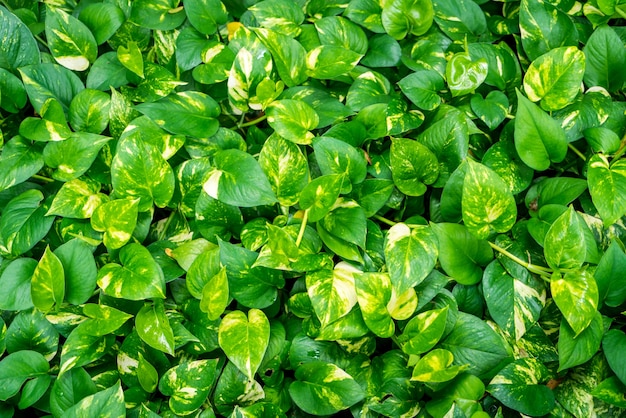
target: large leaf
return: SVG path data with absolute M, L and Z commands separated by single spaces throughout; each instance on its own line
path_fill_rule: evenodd
M 402 333 L 398 338 L 398 342 L 404 352 L 410 355 L 420 355 L 432 349 L 439 341 L 444 333 L 448 316 L 448 307 L 423 312 L 412 318 L 406 325 Z
M 43 159 L 40 151 L 30 142 L 18 136 L 4 144 L 0 158 L 0 192 L 14 185 L 22 183 L 43 168 Z
M 589 189 L 593 202 L 605 225 L 608 226 L 614 223 L 626 213 L 626 161 L 620 159 L 609 164 L 608 158 L 602 154 L 595 154 L 590 158 L 587 179 L 589 185 Z
M 192 0 L 185 3 L 185 11 L 190 22 L 194 28 L 203 34 L 210 35 L 214 34 L 218 29 L 219 25 L 226 23 L 228 19 L 228 12 L 220 0 Z
M 224 317 L 220 323 L 219 330 L 218 339 L 220 346 L 232 363 L 252 381 L 260 365 L 268 345 L 270 336 L 270 325 L 268 320 L 264 313 L 257 309 L 251 309 L 247 315 L 240 311 L 235 311 L 231 312 Z
M 47 214 L 80 219 L 90 218 L 96 209 L 102 204 L 108 201 L 108 197 L 100 192 L 101 185 L 97 182 L 87 178 L 83 179 L 76 179 L 65 182 L 53 200 Z
M 0 276 L 0 285 L 5 291 L 0 294 L 0 309 L 10 311 L 16 311 L 25 310 L 34 306 L 31 294 L 31 278 L 38 264 L 37 261 L 31 258 L 21 257 L 7 264 Z
M 314 135 L 309 131 L 316 128 L 319 122 L 319 118 L 313 108 L 304 102 L 289 99 L 272 102 L 267 109 L 268 122 L 273 129 L 282 137 L 298 144 L 310 144 Z
M 133 232 L 137 224 L 139 199 L 116 199 L 102 204 L 96 207 L 91 218 L 91 225 L 94 230 L 104 233 L 103 242 L 109 249 L 118 249 L 124 246 L 131 238 Z
M 294 87 L 306 80 L 307 76 L 305 69 L 306 50 L 298 41 L 290 37 L 269 29 L 261 28 L 255 28 L 254 32 L 271 53 L 279 75 L 281 79 L 287 87 Z
M 555 302 L 563 314 L 567 322 L 574 332 L 574 338 L 586 329 L 597 314 L 598 300 L 598 289 L 594 278 L 588 271 L 584 270 L 580 272 L 570 272 L 561 277 L 560 276 L 552 277 L 550 284 L 551 292 Z
M 564 46 L 576 46 L 578 42 L 578 32 L 574 23 L 568 15 L 549 2 L 533 0 L 523 0 L 520 5 L 519 18 L 519 23 L 521 34 L 521 42 L 525 53 L 532 60 L 553 49 Z
M 22 350 L 4 357 L 0 363 L 0 400 L 5 401 L 18 393 L 23 384 L 28 380 L 48 373 L 50 367 L 45 358 L 38 352 L 26 350 Z
M 307 52 L 306 61 L 306 66 L 308 75 L 313 78 L 319 79 L 336 78 L 349 72 L 356 66 L 363 55 L 340 46 L 332 45 L 321 45 Z
M 33 273 L 31 284 L 31 292 L 33 303 L 37 309 L 43 312 L 47 312 L 55 305 L 59 306 L 63 301 L 65 294 L 65 275 L 62 263 L 56 255 L 47 246 L 45 251 Z
M 126 415 L 126 410 L 124 400 L 124 393 L 119 380 L 116 384 L 106 389 L 84 398 L 63 413 L 63 417 L 76 418 L 90 416 L 97 416 L 115 418 L 120 418 Z
M 84 89 L 84 85 L 78 76 L 68 69 L 59 65 L 50 63 L 42 63 L 20 67 L 19 70 L 31 104 L 37 112 L 41 112 L 43 106 L 46 101 L 51 98 L 58 100 L 66 113 L 74 96 Z
M 316 139 L 313 143 L 313 148 L 315 152 L 315 158 L 323 175 L 338 174 L 343 174 L 346 179 L 343 184 L 343 191 L 351 191 L 351 186 L 362 183 L 365 179 L 367 172 L 367 163 L 363 153 L 359 151 L 354 147 L 341 140 L 324 136 Z
M 613 371 L 623 384 L 626 384 L 626 365 L 624 358 L 621 354 L 626 344 L 626 335 L 623 331 L 616 329 L 612 329 L 605 334 L 602 340 L 602 346 L 609 365 Z
M 599 312 L 595 312 L 589 325 L 581 333 L 576 333 L 569 325 L 565 317 L 561 322 L 561 326 L 559 332 L 558 348 L 559 358 L 559 371 L 583 364 L 592 358 L 597 352 L 600 347 L 604 330 L 602 316 Z
M 305 412 L 316 415 L 331 415 L 348 408 L 363 399 L 365 395 L 364 391 L 350 375 L 336 365 L 318 361 L 301 365 L 296 369 L 295 380 L 289 387 L 289 393 L 293 401 Z
M 12 72 L 23 66 L 40 63 L 40 52 L 35 39 L 33 35 L 26 25 L 15 15 L 7 10 L 4 6 L 0 6 L 0 20 L 4 23 L 0 29 L 0 68 L 5 68 Z
M 394 38 L 398 40 L 404 39 L 409 33 L 415 35 L 423 35 L 432 25 L 434 16 L 433 5 L 430 0 L 394 0 L 385 2 L 382 9 L 381 19 L 382 25 L 387 33 Z
M 626 79 L 622 70 L 626 64 L 626 51 L 624 51 L 623 43 L 614 29 L 606 25 L 601 25 L 595 29 L 589 38 L 583 50 L 586 58 L 586 62 L 584 78 L 585 83 L 589 86 L 600 86 L 611 92 L 621 89 Z
M 310 298 L 314 310 L 322 325 L 327 325 L 347 315 L 357 303 L 357 294 L 355 286 L 355 276 L 361 272 L 346 263 L 340 263 L 332 270 L 319 270 L 306 275 L 307 292 Z
M 547 264 L 554 269 L 575 269 L 581 267 L 585 260 L 586 252 L 584 233 L 583 226 L 583 221 L 571 205 L 569 209 L 557 218 L 550 227 L 546 234 L 544 242 L 544 252 Z
M 68 69 L 75 71 L 83 71 L 88 69 L 89 65 L 95 61 L 97 56 L 97 42 L 93 35 L 87 26 L 79 20 L 59 8 L 52 7 L 48 7 L 46 11 L 46 35 L 50 51 L 57 62 Z

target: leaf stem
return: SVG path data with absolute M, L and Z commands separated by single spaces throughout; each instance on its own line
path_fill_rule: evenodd
M 173 210 L 169 215 L 165 223 L 163 228 L 158 235 L 158 240 L 160 241 L 165 239 L 165 235 L 172 222 L 177 210 Z
M 568 144 L 568 148 L 571 150 L 579 157 L 584 161 L 586 161 L 586 158 L 584 154 L 576 148 L 573 144 L 569 143 Z
M 48 183 L 53 183 L 55 180 L 48 177 L 43 176 L 36 174 L 31 177 L 34 179 Z
M 625 134 L 621 141 L 620 147 L 619 148 L 613 156 L 611 160 L 616 161 L 624 155 L 625 152 L 626 154 L 626 136 Z
M 267 119 L 267 115 L 265 114 L 260 117 L 251 121 L 243 123 L 238 124 L 237 128 L 239 129 L 255 125 Z
M 376 214 L 372 216 L 374 217 L 373 218 L 382 222 L 390 226 L 394 226 L 398 223 L 393 221 Z
M 297 238 L 295 243 L 297 247 L 299 247 L 301 243 L 304 236 L 308 219 L 309 211 L 307 208 L 304 212 L 299 231 Z
M 488 241 L 489 245 L 495 250 L 504 255 L 513 261 L 529 270 L 531 272 L 539 275 L 545 280 L 549 281 L 545 274 L 551 274 L 553 269 L 532 264 L 521 259 L 494 243 Z

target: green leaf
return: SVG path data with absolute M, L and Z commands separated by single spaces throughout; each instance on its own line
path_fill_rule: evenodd
M 276 69 L 281 79 L 287 87 L 293 87 L 297 86 L 306 80 L 307 76 L 305 69 L 306 51 L 302 45 L 296 40 L 279 32 L 263 28 L 254 28 L 254 32 L 272 55 Z
M 523 0 L 520 5 L 519 18 L 520 33 L 522 34 L 521 41 L 524 51 L 531 61 L 555 48 L 566 46 L 576 46 L 578 43 L 578 31 L 572 19 L 564 12 L 555 7 L 552 3 L 533 0 Z
M 10 311 L 19 311 L 28 309 L 34 306 L 31 294 L 31 278 L 38 264 L 35 259 L 22 257 L 14 260 L 3 266 L 2 274 L 0 276 L 0 287 L 6 291 L 0 292 L 0 309 Z
M 183 362 L 165 372 L 159 383 L 159 391 L 166 396 L 169 396 L 169 406 L 172 412 L 179 415 L 187 415 L 191 414 L 200 408 L 205 401 L 218 376 L 218 359 L 212 359 L 210 360 L 200 360 Z
M 594 154 L 589 161 L 589 166 L 587 175 L 587 179 L 592 200 L 605 225 L 608 226 L 614 223 L 626 213 L 626 161 L 618 160 L 609 163 L 608 158 L 602 154 Z
M 623 331 L 616 329 L 612 329 L 606 333 L 602 339 L 602 347 L 610 367 L 624 385 L 626 380 L 626 365 L 625 360 L 621 354 L 626 343 L 626 335 Z
M 563 314 L 569 325 L 574 332 L 574 338 L 584 331 L 596 316 L 598 304 L 598 289 L 594 277 L 586 270 L 567 273 L 562 277 L 557 275 L 551 279 L 550 284 L 551 291 L 554 301 Z
M 384 29 L 389 35 L 398 40 L 404 39 L 409 34 L 420 36 L 427 32 L 433 22 L 434 12 L 431 0 L 393 0 L 384 2 L 382 9 L 381 22 Z
M 307 74 L 311 77 L 317 79 L 329 79 L 336 78 L 349 72 L 356 67 L 363 55 L 340 46 L 330 45 L 320 45 L 309 51 L 306 56 L 306 64 Z
M 106 389 L 84 398 L 64 412 L 63 416 L 69 418 L 73 418 L 97 416 L 111 418 L 119 418 L 126 415 L 126 410 L 124 402 L 124 393 L 119 382 Z
M 328 233 L 336 238 L 364 249 L 366 245 L 367 221 L 364 211 L 355 201 L 347 199 L 340 198 L 326 215 L 318 222 L 317 226 L 322 228 Z
M 503 233 L 509 231 L 513 226 L 517 218 L 517 209 L 515 199 L 502 179 L 494 172 L 484 165 L 468 160 L 467 172 L 464 179 L 462 197 L 462 209 L 463 221 L 469 231 L 481 239 L 485 239 L 496 233 Z
M 439 92 L 444 89 L 444 79 L 437 71 L 431 70 L 421 70 L 410 74 L 399 81 L 398 86 L 411 102 L 421 109 L 426 110 L 435 110 L 441 104 L 442 100 Z
M 43 159 L 38 148 L 30 142 L 19 136 L 16 136 L 4 144 L 0 158 L 0 192 L 5 190 L 12 186 L 22 183 L 38 172 L 43 166 Z
M 121 65 L 135 74 L 141 78 L 145 78 L 144 69 L 144 63 L 142 54 L 140 49 L 136 42 L 130 41 L 127 46 L 121 45 L 118 47 L 117 54 L 117 59 Z
M 540 105 L 544 110 L 551 111 L 561 109 L 570 104 L 579 92 L 585 70 L 585 55 L 577 47 L 562 47 L 553 49 L 534 60 L 529 67 L 524 77 L 524 90 L 530 100 L 534 102 L 541 101 Z
M 307 292 L 314 310 L 322 325 L 327 325 L 347 315 L 357 303 L 358 300 L 355 285 L 355 278 L 361 271 L 344 262 L 337 264 L 333 270 L 324 269 L 313 272 L 306 275 Z
M 378 33 L 382 33 L 386 31 L 383 27 L 381 18 L 382 8 L 381 4 L 375 0 L 351 0 L 344 12 L 345 17 L 373 32 Z
M 614 92 L 622 88 L 626 79 L 622 70 L 626 64 L 626 52 L 623 47 L 623 43 L 613 28 L 607 25 L 601 25 L 596 28 L 587 41 L 583 50 L 586 59 L 586 63 L 584 77 L 585 84 L 589 86 L 600 86 L 606 89 L 610 92 Z
M 318 126 L 319 118 L 313 108 L 304 102 L 287 99 L 272 102 L 266 110 L 269 124 L 277 133 L 284 138 L 297 144 L 310 144 L 314 136 L 310 131 Z
M 620 139 L 614 131 L 603 127 L 594 127 L 583 130 L 583 134 L 585 139 L 593 150 L 598 153 L 606 153 L 608 154 L 616 152 L 619 148 L 620 143 Z
M 395 291 L 399 295 L 421 283 L 435 267 L 438 255 L 438 241 L 435 233 L 429 226 L 416 226 L 410 229 L 405 223 L 398 223 L 388 230 L 385 242 L 384 252 L 391 281 Z
M 387 306 L 391 299 L 392 290 L 389 275 L 382 273 L 363 273 L 355 276 L 355 283 L 357 299 L 364 320 L 368 327 L 373 333 L 382 338 L 389 338 L 395 332 L 395 326 L 388 310 Z
M 454 40 L 463 40 L 466 36 L 469 41 L 474 42 L 487 33 L 487 21 L 484 12 L 475 1 L 461 0 L 443 1 L 435 0 L 433 5 L 435 16 L 435 21 L 444 33 Z
M 225 268 L 223 267 L 219 272 L 211 277 L 206 283 L 203 288 L 200 303 L 200 309 L 204 312 L 206 312 L 210 320 L 217 320 L 223 313 L 230 302 L 228 282 Z
M 102 133 L 107 127 L 109 122 L 110 96 L 103 92 L 91 89 L 85 89 L 75 96 L 70 104 L 69 113 L 69 121 L 72 127 L 76 131 L 84 131 L 96 134 Z
M 63 141 L 47 143 L 44 149 L 43 156 L 46 165 L 54 170 L 52 174 L 53 178 L 60 181 L 69 181 L 77 178 L 84 174 L 92 165 L 96 159 L 100 151 L 111 138 L 94 134 L 83 132 L 73 132 L 69 138 Z
M 487 94 L 484 99 L 480 94 L 473 95 L 471 99 L 471 110 L 478 116 L 480 120 L 484 122 L 490 130 L 497 128 L 504 120 L 508 114 L 509 105 L 509 101 L 506 95 L 500 91 L 494 90 Z
M 248 153 L 235 149 L 230 149 L 218 152 L 214 155 L 214 167 L 203 186 L 204 191 L 213 198 L 233 206 L 250 207 L 272 204 L 276 202 L 276 197 L 266 176 L 258 162 Z
M 96 393 L 97 389 L 95 384 L 92 380 L 90 375 L 82 368 L 75 368 L 58 377 L 53 383 L 50 394 L 50 404 L 51 412 L 56 416 L 61 416 L 67 410 L 80 401 L 80 400 Z
M 150 298 L 165 298 L 165 282 L 163 274 L 159 266 L 154 260 L 148 250 L 139 244 L 130 243 L 120 250 L 119 257 L 121 264 L 111 263 L 104 265 L 98 272 L 97 284 L 105 293 L 114 297 L 132 300 L 140 300 Z
M 53 200 L 49 209 L 46 215 L 54 215 L 71 218 L 76 218 L 83 219 L 90 218 L 97 208 L 108 201 L 108 197 L 100 192 L 101 185 L 97 182 L 87 178 L 71 180 L 63 184 Z
M 0 400 L 5 401 L 17 394 L 24 383 L 28 380 L 48 373 L 50 366 L 44 357 L 38 352 L 27 350 L 22 350 L 17 352 L 9 354 L 0 361 Z
M 330 175 L 321 176 L 309 182 L 302 190 L 299 201 L 301 209 L 308 210 L 310 222 L 316 222 L 323 218 L 330 210 L 337 200 L 341 190 L 344 176 L 337 174 L 328 174 Z
M 0 219 L 0 255 L 10 255 L 17 256 L 23 254 L 31 249 L 42 239 L 46 236 L 54 221 L 54 216 L 46 216 L 48 205 L 47 201 L 42 204 L 45 196 L 38 190 L 32 189 L 23 192 L 9 201 L 3 209 Z
M 8 11 L 4 6 L 0 6 L 0 20 L 4 23 L 0 29 L 0 68 L 4 68 L 12 72 L 22 67 L 40 62 L 40 52 L 36 41 L 33 35 L 26 25 L 14 14 Z
M 485 387 L 482 381 L 477 377 L 468 373 L 463 373 L 453 380 L 440 395 L 427 403 L 426 408 L 427 412 L 436 417 L 444 417 L 448 411 L 456 411 L 465 414 L 464 410 L 473 411 L 475 407 L 480 399 L 485 395 Z
M 559 332 L 558 348 L 559 358 L 559 366 L 558 371 L 560 371 L 580 365 L 588 361 L 599 350 L 604 330 L 602 317 L 599 312 L 595 312 L 589 325 L 580 333 L 576 333 L 568 324 L 566 317 L 561 321 L 561 326 Z
M 427 189 L 427 185 L 433 184 L 437 179 L 439 175 L 439 170 L 437 157 L 425 146 L 418 141 L 402 138 L 392 140 L 390 159 L 394 183 L 401 192 L 410 196 L 419 196 L 424 194 Z
M 174 335 L 168 318 L 166 315 L 163 303 L 156 301 L 152 304 L 147 304 L 142 307 L 137 314 L 135 320 L 136 330 L 140 338 L 150 346 L 167 354 L 174 355 Z
M 160 100 L 152 103 L 144 103 L 134 106 L 138 111 L 151 118 L 160 126 L 171 133 L 184 135 L 201 138 L 209 137 L 213 135 L 217 132 L 219 125 L 216 119 L 220 112 L 219 106 L 216 101 L 206 94 L 194 91 L 190 92 L 175 93 Z
M 131 238 L 137 224 L 139 199 L 118 199 L 102 203 L 96 207 L 91 218 L 91 225 L 94 230 L 104 233 L 103 241 L 107 248 L 114 249 L 122 248 Z
M 111 164 L 111 182 L 118 196 L 124 198 L 139 199 L 139 211 L 143 212 L 152 208 L 153 204 L 159 207 L 165 207 L 170 201 L 174 193 L 175 177 L 172 168 L 162 156 L 159 150 L 154 146 L 133 135 L 131 135 L 118 143 L 116 153 Z
M 201 33 L 207 35 L 212 35 L 217 31 L 218 27 L 228 21 L 228 12 L 220 0 L 192 0 L 185 3 L 185 12 L 192 26 Z
M 295 376 L 296 380 L 289 385 L 289 393 L 293 401 L 305 412 L 316 415 L 331 415 L 350 407 L 364 398 L 365 394 L 357 382 L 344 370 L 333 364 L 316 361 L 299 366 L 296 370 Z
M 230 361 L 243 373 L 252 381 L 260 365 L 268 345 L 270 336 L 270 325 L 268 320 L 264 313 L 257 309 L 251 309 L 247 315 L 240 311 L 234 311 L 224 316 L 220 324 L 218 338 L 220 346 Z
M 398 338 L 398 342 L 403 352 L 409 355 L 420 355 L 432 349 L 439 341 L 444 333 L 448 316 L 448 307 L 423 312 L 412 318 L 406 325 L 402 333 Z
M 479 377 L 484 376 L 492 375 L 502 361 L 512 356 L 510 349 L 503 339 L 484 322 L 480 319 L 472 315 L 459 311 L 456 323 L 451 333 L 446 336 L 439 344 L 440 347 L 453 353 L 455 365 L 469 364 L 467 371 Z
M 547 262 L 550 267 L 556 270 L 561 269 L 575 269 L 581 267 L 585 260 L 586 252 L 584 233 L 582 221 L 580 217 L 571 205 L 570 208 L 555 220 L 546 234 L 544 244 L 544 254 Z
M 613 376 L 602 381 L 591 393 L 591 395 L 609 404 L 622 408 L 626 407 L 626 401 L 624 398 L 623 394 L 626 389 L 626 387 L 617 377 Z
M 248 8 L 252 13 L 260 26 L 276 31 L 290 37 L 295 37 L 300 33 L 301 29 L 300 27 L 303 22 L 305 17 L 301 7 L 296 3 L 286 0 L 265 0 L 259 2 Z
M 6 330 L 5 339 L 7 353 L 14 353 L 23 350 L 30 350 L 35 351 L 41 354 L 47 359 L 51 359 L 57 355 L 59 344 L 59 333 L 49 321 L 43 313 L 36 309 L 30 309 L 19 312 L 14 318 Z
M 446 382 L 452 379 L 466 367 L 460 365 L 452 366 L 454 357 L 451 352 L 444 349 L 436 349 L 429 352 L 418 361 L 414 368 L 411 380 L 429 383 L 437 383 Z
M 17 113 L 27 104 L 27 98 L 26 91 L 23 84 L 20 79 L 8 71 L 0 67 L 0 107 L 10 113 Z
M 40 113 L 45 102 L 51 98 L 58 100 L 66 114 L 74 96 L 84 89 L 84 85 L 78 76 L 66 68 L 52 63 L 42 63 L 20 67 L 19 70 L 30 102 L 33 106 L 36 112 Z
M 187 16 L 183 8 L 178 8 L 178 0 L 138 0 L 133 2 L 131 10 L 130 21 L 136 24 L 150 29 L 161 30 L 171 30 L 176 28 L 181 25 Z
M 626 268 L 626 255 L 617 242 L 618 241 L 612 241 L 600 260 L 594 275 L 598 288 L 600 302 L 604 302 L 608 306 L 615 307 L 621 305 L 626 299 L 626 283 L 624 283 L 624 276 L 619 273 Z
M 436 234 L 439 242 L 439 259 L 442 267 L 446 273 L 459 283 L 466 285 L 476 284 L 481 280 L 483 273 L 482 267 L 487 265 L 493 258 L 493 253 L 487 241 L 478 239 L 463 225 L 448 223 L 442 223 L 438 224 L 430 224 Z
M 478 60 L 473 60 L 468 53 L 464 52 L 455 54 L 448 62 L 446 68 L 446 77 L 450 91 L 454 97 L 472 93 L 483 83 L 487 76 L 488 70 L 488 64 L 486 60 L 482 58 Z
M 534 416 L 542 416 L 550 412 L 555 404 L 554 394 L 550 388 L 541 384 L 550 378 L 550 372 L 544 365 L 534 358 L 522 358 L 516 360 L 503 368 L 491 381 L 487 387 L 487 391 L 506 406 L 527 415 Z
M 63 266 L 58 257 L 52 252 L 48 246 L 45 251 L 33 273 L 31 284 L 31 294 L 33 302 L 36 308 L 44 312 L 48 312 L 54 305 L 60 306 L 63 301 L 65 293 L 65 276 Z
M 392 37 L 386 34 L 378 34 L 372 36 L 369 40 L 369 48 L 366 54 L 360 62 L 363 65 L 369 67 L 393 67 L 397 66 L 401 58 L 402 52 L 399 42 Z
M 126 17 L 123 10 L 115 4 L 109 3 L 92 3 L 83 8 L 78 15 L 78 19 L 90 30 L 97 44 L 100 45 L 107 41 L 115 34 L 125 21 Z
M 315 21 L 314 24 L 317 30 L 320 41 L 322 45 L 333 45 L 342 47 L 353 51 L 359 54 L 365 54 L 368 49 L 368 42 L 366 34 L 360 27 L 349 20 L 339 16 L 327 16 Z
M 363 153 L 344 141 L 326 136 L 316 138 L 313 144 L 314 154 L 322 175 L 341 174 L 345 175 L 345 179 L 350 181 L 344 181 L 343 186 L 343 192 L 350 192 L 351 186 L 362 183 L 367 175 L 367 163 Z
M 55 60 L 64 67 L 74 71 L 83 71 L 88 69 L 89 65 L 95 61 L 97 56 L 97 42 L 90 30 L 79 20 L 59 8 L 51 7 L 46 8 L 46 36 L 49 48 Z
M 567 142 L 565 133 L 556 121 L 516 90 L 518 101 L 518 112 L 515 119 L 514 137 L 516 150 L 523 162 L 533 169 L 540 171 L 546 170 L 552 162 L 557 163 L 563 161 L 567 152 Z
M 499 141 L 489 148 L 483 157 L 482 164 L 493 170 L 506 184 L 511 192 L 515 195 L 528 188 L 533 179 L 534 171 L 521 161 L 515 149 L 513 139 Z
M 83 313 L 90 319 L 88 319 L 81 323 L 81 331 L 86 334 L 96 336 L 104 336 L 114 332 L 120 328 L 125 322 L 133 316 L 114 308 L 105 305 L 91 304 L 88 303 L 83 306 Z

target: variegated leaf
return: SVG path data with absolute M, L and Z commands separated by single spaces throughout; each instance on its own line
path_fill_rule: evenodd
M 445 307 L 420 313 L 409 321 L 406 325 L 402 333 L 398 338 L 398 342 L 403 351 L 407 354 L 412 355 L 419 355 L 428 351 L 434 347 L 441 338 L 446 328 L 446 324 L 448 315 L 448 306 Z
M 95 209 L 91 221 L 91 225 L 94 230 L 104 233 L 103 241 L 106 246 L 111 249 L 117 249 L 123 247 L 131 238 L 133 232 L 137 224 L 139 199 L 116 199 L 102 204 Z
M 429 383 L 435 383 L 446 382 L 451 380 L 467 366 L 460 365 L 452 366 L 454 358 L 453 354 L 449 351 L 444 349 L 435 349 L 428 353 L 418 361 L 414 368 L 412 375 L 411 380 Z
M 37 309 L 46 312 L 56 305 L 60 306 L 63 301 L 65 293 L 65 275 L 62 263 L 56 255 L 52 252 L 48 246 L 33 273 L 31 285 L 31 292 L 33 303 Z
M 164 395 L 169 397 L 169 406 L 172 412 L 179 415 L 189 415 L 199 409 L 205 401 L 219 373 L 217 367 L 220 359 L 211 359 L 209 360 L 199 360 L 186 362 L 182 362 L 178 365 L 170 369 L 164 374 L 159 383 L 159 391 Z
M 96 40 L 90 30 L 79 20 L 57 7 L 48 7 L 46 10 L 45 28 L 48 45 L 53 56 L 58 63 L 71 70 L 76 71 L 83 71 L 88 69 L 89 65 L 95 61 L 98 53 Z
M 108 197 L 100 192 L 101 184 L 88 178 L 71 180 L 63 184 L 53 200 L 50 208 L 46 215 L 54 215 L 71 218 L 76 218 L 83 219 L 90 218 L 96 209 L 102 204 L 108 201 Z
M 394 323 L 387 309 L 387 305 L 390 301 L 392 292 L 391 281 L 388 274 L 384 273 L 364 273 L 355 275 L 355 281 L 357 298 L 364 320 L 368 327 L 373 333 L 382 338 L 387 338 L 394 334 L 395 328 Z
M 135 320 L 135 329 L 142 340 L 150 346 L 158 350 L 174 356 L 174 334 L 162 302 L 157 299 L 154 303 L 144 305 L 137 314 Z
M 362 272 L 346 262 L 340 262 L 335 266 L 334 270 L 320 270 L 307 274 L 306 279 L 307 291 L 316 314 L 323 326 L 327 325 L 348 314 L 357 302 L 357 295 L 355 285 L 355 275 Z

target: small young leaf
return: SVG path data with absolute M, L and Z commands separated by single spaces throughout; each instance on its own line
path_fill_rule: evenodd
M 62 263 L 56 255 L 52 252 L 48 246 L 33 273 L 31 288 L 31 292 L 33 303 L 38 310 L 45 312 L 49 311 L 55 305 L 59 306 L 63 301 L 65 294 L 65 275 Z

